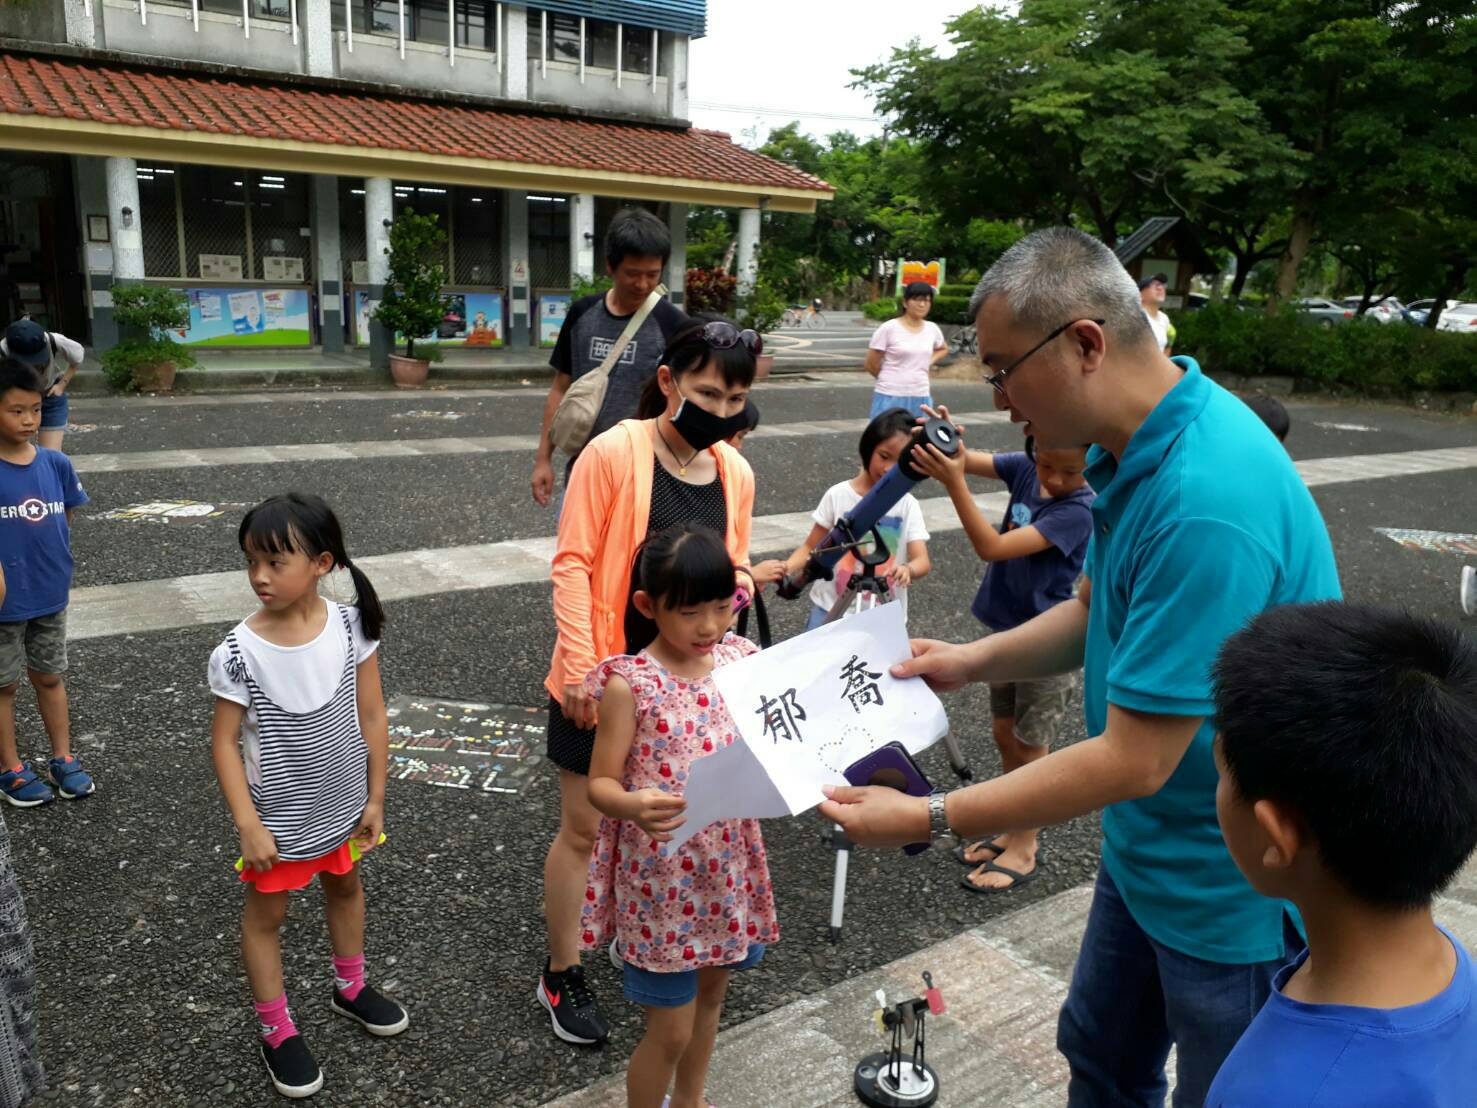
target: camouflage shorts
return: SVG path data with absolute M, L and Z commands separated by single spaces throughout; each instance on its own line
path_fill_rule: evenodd
M 1014 720 L 1015 733 L 1020 741 L 1030 746 L 1048 746 L 1054 737 L 1064 731 L 1072 717 L 1072 696 L 1080 676 L 1074 673 L 1042 679 L 990 685 L 991 714 L 997 719 L 1009 718 Z
M 66 634 L 66 608 L 56 613 L 19 622 L 0 622 L 0 687 L 7 687 L 18 682 L 24 669 L 51 674 L 63 674 L 67 667 Z

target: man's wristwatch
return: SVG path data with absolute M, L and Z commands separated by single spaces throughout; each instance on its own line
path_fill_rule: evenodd
M 952 834 L 947 821 L 945 803 L 947 793 L 941 790 L 936 790 L 928 796 L 930 845 L 937 845 L 941 839 Z

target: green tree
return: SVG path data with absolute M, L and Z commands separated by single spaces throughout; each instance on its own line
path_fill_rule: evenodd
M 441 293 L 445 282 L 446 233 L 440 228 L 437 214 L 418 214 L 408 208 L 394 219 L 389 231 L 389 273 L 383 298 L 374 317 L 394 335 L 397 331 L 406 341 L 406 357 L 414 357 L 414 341 L 435 331 L 448 308 L 451 299 Z
M 856 71 L 860 82 L 903 132 L 922 144 L 930 177 L 945 217 L 1086 223 L 1110 244 L 1144 216 L 1174 209 L 1190 215 L 1197 203 L 1247 181 L 1246 165 L 1283 163 L 1292 155 L 1285 142 L 1270 130 L 1236 81 L 1250 51 L 1226 0 L 1187 0 L 1173 5 L 1094 0 L 1023 0 L 1017 11 L 982 7 L 964 13 L 948 24 L 957 51 L 948 58 L 912 42 L 883 64 Z

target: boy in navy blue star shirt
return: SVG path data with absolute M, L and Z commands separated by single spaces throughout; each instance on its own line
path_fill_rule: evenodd
M 0 363 L 0 553 L 6 590 L 0 603 L 0 797 L 16 807 L 33 807 L 53 800 L 52 786 L 64 798 L 77 799 L 93 792 L 94 782 L 71 753 L 67 699 L 62 676 L 66 669 L 65 624 L 73 564 L 69 525 L 72 509 L 89 501 L 69 459 L 61 452 L 33 445 L 40 424 L 43 386 L 33 368 L 9 357 Z M 51 745 L 47 784 L 19 757 L 15 727 L 15 698 L 23 668 L 28 675 Z
M 931 447 L 914 449 L 914 464 L 944 485 L 978 556 L 989 565 L 971 611 L 992 631 L 1010 630 L 1071 597 L 1091 539 L 1093 493 L 1085 480 L 1086 448 L 1005 453 L 960 451 L 950 460 Z M 1043 679 L 990 685 L 994 736 L 1005 773 L 1047 755 L 1052 738 L 1068 723 L 1075 676 L 1066 673 Z M 1038 830 L 1024 829 L 959 847 L 955 857 L 975 869 L 960 880 L 964 888 L 975 893 L 993 893 L 1020 886 L 1037 876 Z M 999 531 L 991 525 L 975 503 L 965 477 L 969 474 L 1002 480 L 1010 487 L 1010 499 Z
M 1224 643 L 1215 668 L 1219 823 L 1232 859 L 1258 893 L 1294 902 L 1305 925 L 1309 949 L 1275 975 L 1267 1002 L 1229 1054 L 1209 1090 L 1206 1108 L 1466 1108 L 1477 1101 L 1477 980 L 1469 954 L 1432 916 L 1432 901 L 1477 847 L 1477 641 L 1433 620 L 1335 602 L 1269 608 Z

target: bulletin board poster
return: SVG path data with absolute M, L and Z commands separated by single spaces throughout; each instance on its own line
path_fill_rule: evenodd
M 500 291 L 485 292 L 451 292 L 447 309 L 435 333 L 415 339 L 416 343 L 432 343 L 444 346 L 499 347 L 504 346 L 504 294 Z M 364 290 L 355 293 L 355 337 L 358 344 L 368 344 L 371 310 L 369 295 Z M 403 342 L 405 337 L 397 334 L 396 343 Z
M 554 347 L 572 301 L 571 294 L 544 294 L 539 297 L 537 318 L 539 346 Z
M 207 347 L 265 346 L 278 347 L 306 347 L 312 345 L 309 291 L 304 289 L 252 288 L 190 288 L 185 291 L 189 308 L 189 325 L 178 335 L 184 345 Z
M 910 283 L 921 282 L 931 285 L 936 293 L 945 281 L 946 263 L 944 259 L 925 261 L 899 259 L 897 266 L 897 280 L 896 295 L 901 296 L 904 288 Z

